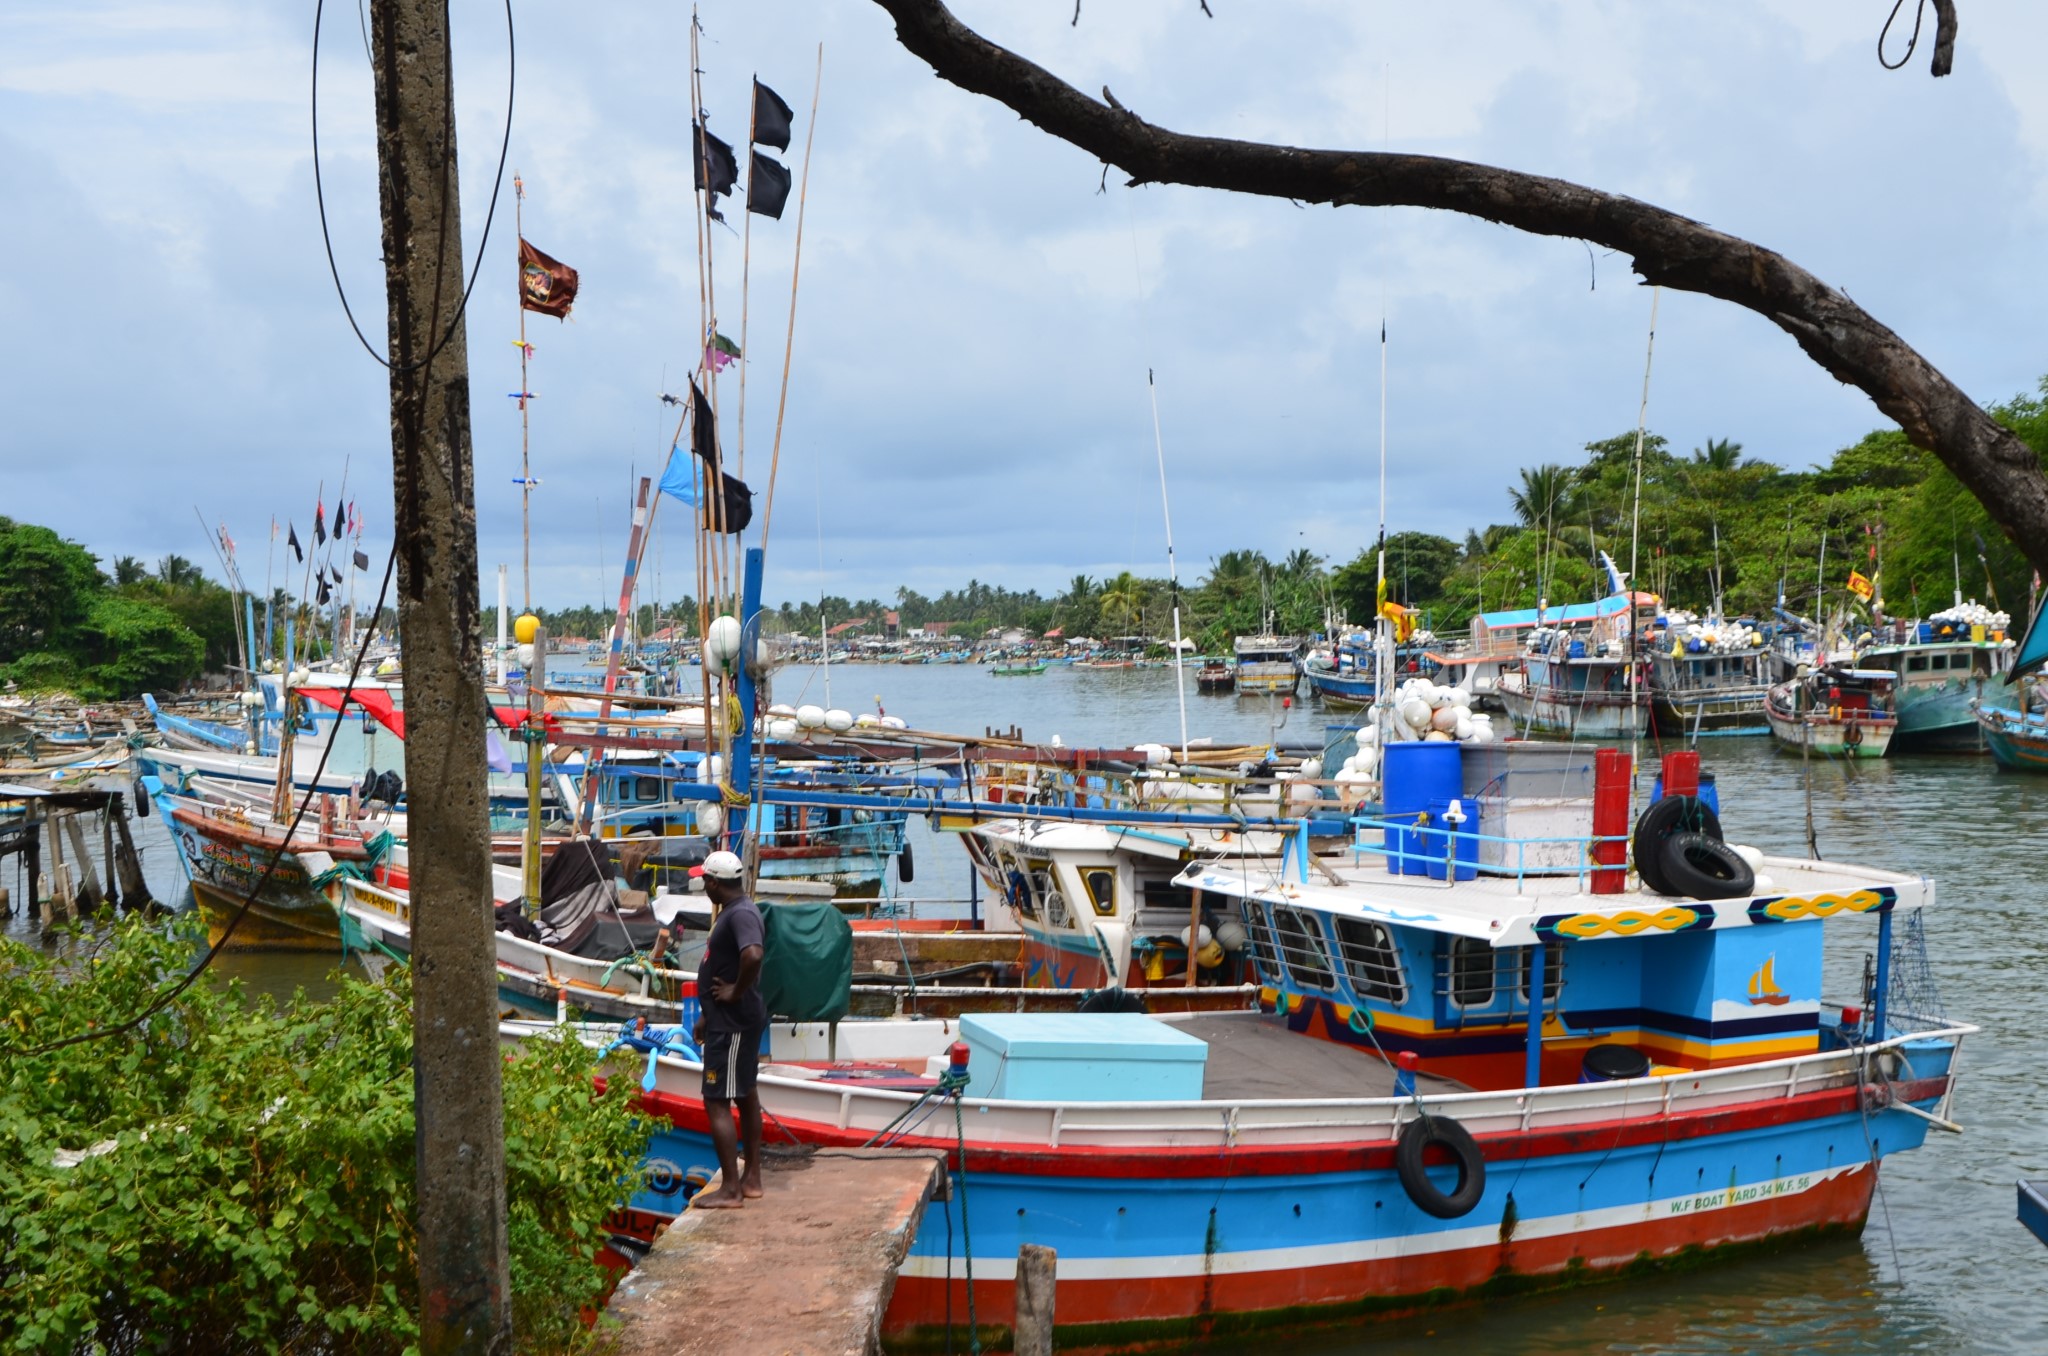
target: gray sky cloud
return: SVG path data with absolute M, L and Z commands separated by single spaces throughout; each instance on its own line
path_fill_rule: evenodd
M 931 592 L 970 578 L 1053 590 L 1077 572 L 1164 571 L 1145 370 L 1156 369 L 1179 555 L 1191 569 L 1239 545 L 1351 557 L 1377 522 L 1379 319 L 1389 321 L 1389 526 L 1458 533 L 1503 518 L 1513 470 L 1633 426 L 1650 303 L 1623 259 L 1438 213 L 1337 211 L 1174 188 L 1096 191 L 1101 167 L 994 106 L 941 83 L 896 45 L 880 9 L 842 0 L 708 1 L 703 63 L 714 130 L 743 142 L 747 79 L 757 71 L 798 109 L 798 157 L 818 41 L 827 55 L 768 594 Z M 2031 389 L 2042 372 L 2048 96 L 2028 67 L 2048 40 L 2048 12 L 2019 0 L 1969 5 L 1952 78 L 1877 68 L 1871 7 L 1852 3 L 1705 4 L 1214 4 L 1214 21 L 1183 0 L 1068 3 L 973 0 L 962 17 L 1073 82 L 1179 129 L 1330 146 L 1393 147 L 1549 173 L 1652 200 L 1776 248 L 1848 291 L 1984 401 Z M 330 506 L 344 465 L 380 549 L 391 521 L 384 376 L 346 331 L 321 248 L 305 116 L 311 15 L 234 0 L 156 5 L 14 4 L 0 20 L 0 147 L 11 185 L 0 241 L 16 272 L 0 348 L 11 413 L 0 443 L 0 511 L 50 523 L 103 554 L 207 556 L 189 505 L 229 524 L 256 579 L 272 514 L 305 530 L 323 477 Z M 700 332 L 690 184 L 687 13 L 674 7 L 607 6 L 602 18 L 525 6 L 510 160 L 527 181 L 526 235 L 582 272 L 583 292 L 569 324 L 533 316 L 536 598 L 560 606 L 615 594 L 633 475 L 657 473 L 676 419 L 656 396 L 682 387 Z M 1760 318 L 1702 298 L 1664 296 L 1649 422 L 1683 449 L 1723 436 L 1790 466 L 1819 460 L 1882 421 Z M 383 335 L 368 74 L 354 7 L 334 6 L 322 44 L 323 165 L 338 266 L 373 343 Z M 518 565 L 518 369 L 509 183 L 470 318 L 482 556 Z M 476 249 L 504 122 L 503 10 L 456 0 L 464 233 Z M 764 489 L 788 301 L 794 207 L 782 223 L 756 221 L 748 311 L 747 476 Z M 739 237 L 714 230 L 719 329 L 740 337 Z M 664 512 L 661 590 L 688 591 L 683 513 Z

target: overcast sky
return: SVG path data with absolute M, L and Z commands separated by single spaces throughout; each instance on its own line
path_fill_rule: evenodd
M 769 554 L 769 598 L 933 592 L 970 579 L 1058 591 L 1074 573 L 1164 572 L 1164 536 L 1145 371 L 1155 369 L 1177 551 L 1188 576 L 1233 546 L 1351 558 L 1373 535 L 1379 512 L 1379 323 L 1389 326 L 1388 525 L 1451 534 L 1505 519 L 1514 470 L 1634 427 L 1651 299 L 1621 257 L 1435 212 L 1315 208 L 1180 188 L 1125 189 L 1085 155 L 946 83 L 895 44 L 887 14 L 857 0 L 705 0 L 703 66 L 713 130 L 742 143 L 754 72 L 798 108 L 798 163 L 819 42 L 825 51 L 791 384 Z M 1775 248 L 1852 295 L 1983 402 L 2031 391 L 2048 366 L 2048 86 L 2037 78 L 2048 14 L 2039 0 L 1965 0 L 1953 77 L 1879 68 L 1880 0 L 1692 4 L 1210 0 L 1087 0 L 1075 28 L 1071 0 L 960 0 L 962 18 L 1072 82 L 1179 130 L 1312 145 L 1409 150 L 1550 174 L 1643 198 Z M 50 524 L 102 555 L 211 557 L 192 506 L 239 540 L 245 577 L 262 580 L 271 516 L 307 532 L 318 486 L 359 499 L 380 562 L 391 522 L 386 378 L 349 333 L 323 255 L 307 122 L 313 7 L 229 0 L 11 0 L 0 12 L 1 257 L 0 513 Z M 688 154 L 688 10 L 679 4 L 535 5 L 515 0 L 519 64 L 506 182 L 469 319 L 482 561 L 520 566 L 512 167 L 525 176 L 527 238 L 582 271 L 571 322 L 532 316 L 535 600 L 554 607 L 615 598 L 634 475 L 658 472 L 701 323 Z M 1834 383 L 1763 319 L 1716 301 L 1663 296 L 1648 421 L 1683 452 L 1719 436 L 1790 467 L 1816 462 L 1883 422 L 1863 395 Z M 340 274 L 373 342 L 384 335 L 368 65 L 356 5 L 329 6 L 321 62 L 323 171 Z M 504 130 L 506 49 L 502 6 L 454 0 L 464 237 L 475 256 Z M 765 494 L 796 223 L 795 203 L 781 223 L 756 218 L 752 249 L 746 477 Z M 685 511 L 666 511 L 642 577 L 669 598 L 692 589 Z M 740 236 L 714 229 L 718 328 L 741 337 Z

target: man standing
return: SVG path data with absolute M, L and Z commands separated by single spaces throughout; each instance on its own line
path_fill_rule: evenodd
M 730 851 L 711 852 L 701 869 L 706 894 L 718 910 L 698 974 L 700 1014 L 694 1034 L 703 1056 L 703 1093 L 712 1141 L 722 1170 L 719 1189 L 701 1193 L 692 1202 L 696 1208 L 740 1208 L 745 1200 L 762 1197 L 762 1113 L 756 1089 L 761 1041 L 768 1023 L 767 1007 L 757 985 L 764 952 L 764 929 L 759 909 L 744 891 L 742 861 Z M 740 1170 L 738 1153 L 741 1137 L 745 1148 L 744 1176 Z M 738 1103 L 739 1123 L 736 1131 L 732 1103 Z

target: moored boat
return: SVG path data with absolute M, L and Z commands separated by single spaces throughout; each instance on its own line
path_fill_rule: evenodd
M 1658 734 L 1687 738 L 1705 735 L 1762 735 L 1771 730 L 1763 709 L 1770 682 L 1772 653 L 1756 630 L 1745 623 L 1713 619 L 1697 624 L 1682 615 L 1669 618 L 1667 649 L 1661 635 L 1651 656 L 1649 679 L 1652 719 Z
M 1999 766 L 2019 771 L 2048 773 L 2048 713 L 1996 707 L 1986 707 L 1973 702 L 1973 715 L 1981 730 L 1984 742 Z
M 946 1154 L 966 1188 L 932 1207 L 907 1256 L 882 1324 L 891 1342 L 934 1342 L 974 1304 L 986 1324 L 1011 1311 L 1017 1248 L 1038 1243 L 1057 1252 L 1057 1322 L 1070 1340 L 1126 1348 L 1189 1342 L 1210 1333 L 1351 1319 L 1655 1269 L 1750 1245 L 1856 1235 L 1868 1218 L 1881 1155 L 1915 1148 L 1946 1115 L 1956 1049 L 1975 1028 L 1904 1009 L 1885 985 L 1834 1004 L 1821 991 L 1827 919 L 1876 920 L 1881 949 L 1910 944 L 1894 925 L 1934 900 L 1924 878 L 1840 864 L 1770 857 L 1709 899 L 1670 895 L 1586 867 L 1608 838 L 1585 837 L 1578 869 L 1445 880 L 1389 873 L 1369 846 L 1386 825 L 1356 820 L 1359 848 L 1332 875 L 1230 860 L 1193 864 L 1175 886 L 1235 913 L 1269 1011 L 1156 1018 L 1127 1013 L 967 1017 L 959 1024 L 888 1022 L 772 1026 L 758 1088 L 779 1133 L 819 1149 L 879 1144 Z M 671 1119 L 648 1153 L 672 1170 L 632 1202 L 650 1215 L 673 1214 L 711 1159 L 698 1063 L 682 1052 L 652 1057 L 647 1108 Z M 967 1045 L 964 1091 L 942 1085 L 955 1040 Z
M 1764 711 L 1773 735 L 1781 745 L 1830 756 L 1881 758 L 1887 753 L 1899 724 L 1894 704 L 1896 675 L 1887 670 L 1832 665 L 1774 686 L 1767 694 Z
M 1291 695 L 1298 691 L 1302 642 L 1296 638 L 1268 634 L 1240 636 L 1234 640 L 1234 673 L 1235 691 L 1239 694 L 1266 694 Z
M 1994 683 L 2012 668 L 2014 647 L 2004 634 L 2003 614 L 1990 614 L 2000 619 L 1995 626 L 1968 620 L 1971 605 L 1963 605 L 1918 624 L 1893 623 L 1857 650 L 1856 665 L 1859 669 L 1888 669 L 1897 676 L 1896 703 L 1899 724 L 1893 741 L 1899 752 L 1983 752 L 1987 741 L 1972 706 L 1992 694 Z
M 1588 607 L 1584 632 L 1576 635 L 1572 626 L 1541 623 L 1528 634 L 1519 683 L 1502 686 L 1497 693 L 1518 730 L 1596 739 L 1629 739 L 1647 732 L 1649 726 L 1648 655 L 1637 639 L 1648 635 L 1655 622 L 1659 599 L 1653 593 L 1618 593 Z M 1569 609 L 1559 611 L 1562 622 Z

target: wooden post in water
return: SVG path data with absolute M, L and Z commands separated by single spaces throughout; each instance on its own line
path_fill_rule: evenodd
M 40 901 L 41 855 L 40 851 L 42 815 L 32 802 L 24 813 L 27 822 L 25 848 L 27 901 L 25 917 L 32 920 L 39 919 L 41 912 Z
M 101 804 L 101 861 L 104 874 L 103 902 L 109 906 L 119 905 L 119 896 L 116 880 L 113 821 L 120 813 L 121 800 L 118 794 L 111 793 L 103 796 Z
M 496 1356 L 511 1349 L 502 1101 L 487 805 L 486 698 L 483 672 L 468 373 L 463 308 L 466 274 L 460 217 L 447 0 L 373 0 L 371 24 L 383 255 L 386 268 L 397 614 L 402 650 L 409 792 L 420 1351 L 426 1356 Z
M 79 822 L 82 811 L 73 810 L 65 819 L 65 830 L 73 853 L 75 877 L 77 883 L 75 916 L 82 917 L 97 910 L 104 899 L 97 868 L 90 854 L 87 841 Z
M 45 821 L 52 858 L 50 871 L 49 910 L 46 927 L 54 927 L 73 915 L 72 877 L 64 855 L 63 815 L 48 815 Z
M 118 874 L 123 901 L 131 911 L 146 907 L 152 900 L 119 798 L 110 804 L 110 817 L 119 841 L 113 870 Z
M 1019 1248 L 1016 1273 L 1016 1309 L 1013 1324 L 1013 1349 L 1017 1356 L 1052 1356 L 1055 1323 L 1056 1251 L 1043 1245 L 1025 1244 Z

